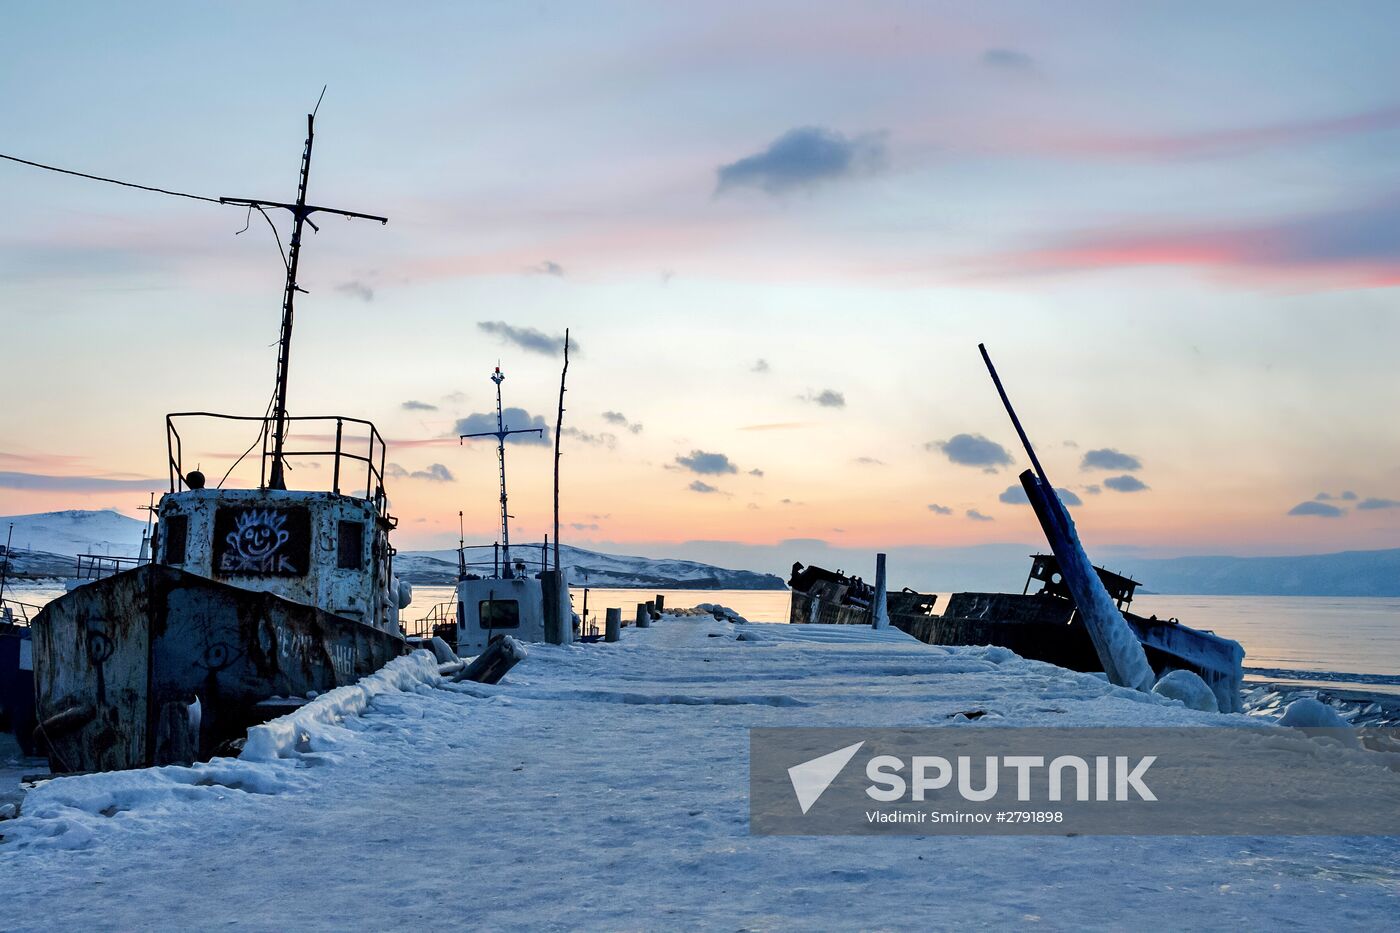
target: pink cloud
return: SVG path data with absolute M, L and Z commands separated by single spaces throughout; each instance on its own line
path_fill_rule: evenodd
M 1383 287 L 1400 283 L 1400 196 L 1390 196 L 1365 205 L 1251 224 L 1219 224 L 1169 229 L 1126 228 L 1071 235 L 1045 246 L 1002 255 L 983 265 L 979 276 L 1015 276 L 1130 267 L 1174 266 L 1201 269 L 1254 282 L 1331 287 Z
M 1110 157 L 1156 159 L 1175 159 L 1236 154 L 1268 148 L 1321 141 L 1400 128 L 1400 104 L 1346 115 L 1179 134 L 1131 136 L 1127 135 L 1087 135 L 1046 139 L 1047 148 L 1069 154 Z

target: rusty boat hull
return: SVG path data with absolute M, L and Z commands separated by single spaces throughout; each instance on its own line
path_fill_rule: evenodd
M 933 614 L 934 597 L 909 591 L 888 593 L 887 607 L 891 625 L 926 643 L 944 646 L 992 645 L 1008 648 L 1023 657 L 1082 672 L 1102 672 L 1103 665 L 1072 599 L 1060 592 L 1057 565 L 1046 555 L 1036 555 L 1031 578 L 1048 583 L 1043 592 L 1018 594 L 970 592 L 952 594 L 942 614 Z M 1157 676 L 1179 668 L 1197 673 L 1211 689 L 1222 712 L 1241 711 L 1243 650 L 1238 642 L 1170 620 L 1143 617 L 1122 608 L 1122 617 L 1142 645 L 1147 661 Z M 850 601 L 845 577 L 811 566 L 792 579 L 790 623 L 871 625 L 871 608 Z M 1100 570 L 1111 587 L 1137 586 L 1135 581 Z
M 55 772 L 110 771 L 208 758 L 273 714 L 258 705 L 272 697 L 300 697 L 354 682 L 404 652 L 404 639 L 372 626 L 265 592 L 251 591 L 163 565 L 150 564 L 81 586 L 43 608 L 32 624 L 38 732 Z

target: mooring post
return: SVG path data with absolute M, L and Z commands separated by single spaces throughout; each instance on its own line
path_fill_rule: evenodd
M 650 626 L 651 620 L 650 612 L 646 603 L 637 603 L 635 625 L 640 628 L 645 628 Z
M 646 603 L 646 609 L 652 621 L 656 621 L 660 619 L 661 614 L 654 600 Z
M 564 589 L 563 572 L 556 570 L 541 571 L 540 577 L 542 593 L 545 643 L 553 645 L 568 644 L 571 640 L 571 620 L 564 609 L 568 597 L 560 592 Z
M 620 641 L 621 635 L 621 608 L 608 608 L 606 611 L 606 617 L 605 642 L 616 642 Z
M 876 574 L 875 591 L 872 603 L 872 628 L 877 629 L 887 628 L 890 623 L 888 612 L 886 570 L 886 554 L 879 552 L 876 556 Z

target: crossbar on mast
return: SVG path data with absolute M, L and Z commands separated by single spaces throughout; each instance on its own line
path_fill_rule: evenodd
M 504 444 L 507 437 L 514 434 L 536 433 L 542 437 L 543 428 L 525 429 L 507 429 L 504 424 L 501 385 L 505 377 L 498 365 L 490 378 L 495 383 L 497 392 L 497 430 L 493 432 L 482 432 L 460 435 L 459 444 L 466 439 L 485 437 L 496 437 L 498 441 L 498 453 L 500 484 L 501 525 L 502 533 L 502 573 L 504 578 L 513 578 L 514 572 L 510 562 L 508 521 L 510 516 L 508 512 Z
M 291 339 L 293 327 L 295 293 L 303 290 L 296 284 L 303 224 L 310 224 L 314 231 L 320 229 L 308 218 L 315 213 L 329 213 L 351 218 L 376 220 L 387 225 L 387 217 L 308 204 L 306 198 L 314 137 L 314 113 L 308 115 L 308 131 L 303 152 L 296 202 L 292 203 L 259 199 L 220 197 L 219 203 L 260 208 L 275 208 L 288 210 L 293 216 L 293 230 L 286 262 L 287 276 L 285 284 L 274 409 L 274 444 L 268 486 L 274 489 L 285 489 L 284 454 L 287 420 L 287 388 Z

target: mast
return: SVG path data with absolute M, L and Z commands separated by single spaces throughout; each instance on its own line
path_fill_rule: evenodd
M 463 511 L 459 509 L 459 547 L 457 551 L 458 559 L 458 580 L 465 580 L 467 575 L 464 550 L 465 546 L 464 535 L 464 518 Z
M 267 207 L 289 210 L 293 218 L 293 227 L 288 254 L 285 258 L 287 275 L 284 290 L 276 383 L 273 407 L 273 452 L 268 488 L 285 489 L 284 456 L 287 420 L 287 390 L 290 352 L 294 315 L 294 299 L 297 292 L 305 292 L 297 283 L 303 225 L 308 224 L 319 233 L 319 227 L 309 219 L 311 214 L 318 212 L 336 214 L 349 218 L 372 219 L 387 225 L 386 217 L 306 204 L 314 136 L 315 111 L 307 116 L 307 135 L 302 156 L 296 203 L 288 203 L 257 199 L 221 197 L 219 203 L 243 205 L 263 211 Z
M 508 436 L 515 434 L 534 433 L 542 437 L 543 428 L 525 429 L 507 429 L 504 422 L 501 385 L 505 377 L 498 365 L 490 378 L 496 384 L 497 402 L 497 430 L 493 432 L 481 432 L 459 436 L 459 443 L 467 439 L 482 437 L 495 437 L 498 441 L 498 453 L 500 492 L 501 526 L 501 552 L 502 576 L 507 579 L 512 578 L 514 573 L 510 560 L 509 544 L 507 490 L 506 476 L 505 441 Z

